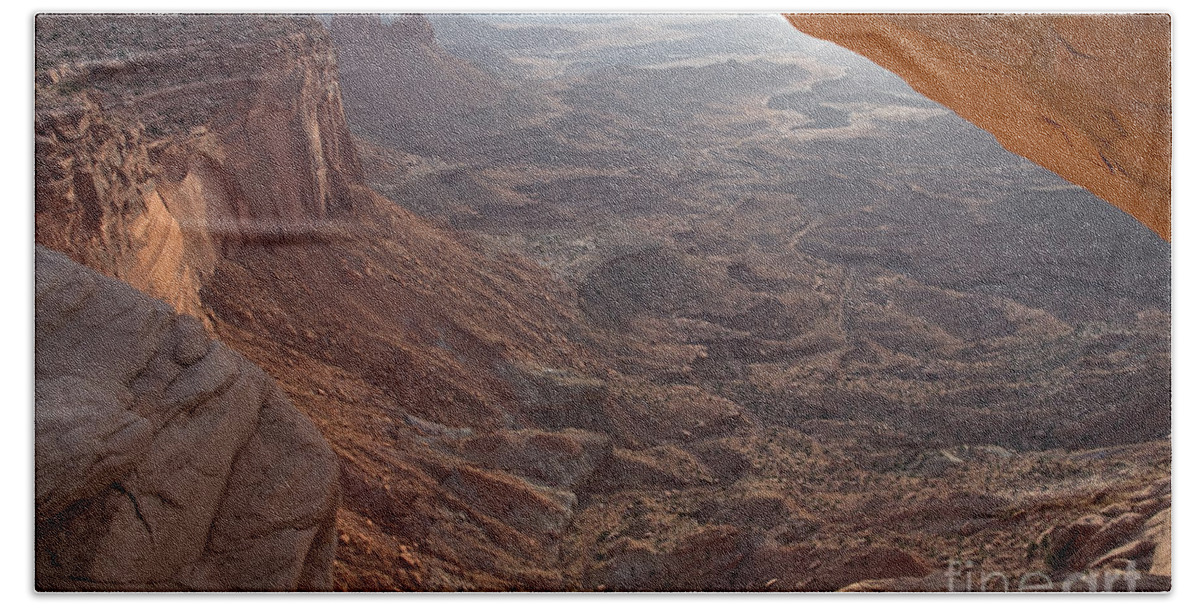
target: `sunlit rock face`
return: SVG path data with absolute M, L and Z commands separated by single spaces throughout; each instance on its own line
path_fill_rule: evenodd
M 1001 144 L 1084 187 L 1138 219 L 1168 241 L 1171 233 L 1170 194 L 1171 130 L 1170 21 L 1169 15 L 885 15 L 793 14 L 787 19 L 801 31 L 856 51 L 904 78 L 913 88 L 993 134 Z
M 213 274 L 219 261 L 244 244 L 294 241 L 327 233 L 332 223 L 353 206 L 362 174 L 345 125 L 337 81 L 335 55 L 322 24 L 302 17 L 214 17 L 199 19 L 128 15 L 95 17 L 51 15 L 38 18 L 35 129 L 37 193 L 36 241 L 167 302 L 178 311 L 209 321 L 200 296 L 201 287 Z

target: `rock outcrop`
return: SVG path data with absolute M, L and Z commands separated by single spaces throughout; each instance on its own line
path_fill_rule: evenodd
M 1088 514 L 1068 524 L 1050 528 L 1037 540 L 1037 545 L 1043 553 L 1046 565 L 1056 571 L 1077 571 L 1111 568 L 1122 569 L 1130 562 L 1140 571 L 1152 576 L 1170 577 L 1172 572 L 1171 555 L 1171 484 L 1168 478 L 1149 485 L 1126 500 L 1110 505 L 1098 513 Z
M 993 134 L 1002 145 L 1086 188 L 1138 219 L 1168 241 L 1171 233 L 1171 112 L 1170 17 L 1165 14 L 1120 15 L 842 14 L 788 14 L 787 19 L 801 31 L 852 49 L 902 77 L 915 89 Z
M 154 16 L 42 16 L 37 21 L 36 129 L 37 241 L 172 304 L 178 310 L 208 320 L 198 292 L 222 258 L 246 243 L 286 242 L 319 237 L 363 194 L 362 171 L 343 117 L 334 51 L 321 23 L 309 18 L 218 16 L 194 19 Z
M 209 336 L 196 318 L 176 315 L 168 305 L 75 263 L 63 255 L 38 246 L 36 257 L 36 581 L 39 590 L 312 590 L 330 588 L 338 491 L 336 458 L 318 432 L 264 372 Z
M 81 263 L 132 284 L 140 290 L 165 300 L 180 312 L 204 318 L 198 294 L 202 278 L 213 271 L 214 252 L 207 235 L 187 211 L 174 205 L 179 199 L 163 195 L 162 184 L 155 181 L 148 138 L 139 125 L 102 111 L 98 104 L 86 98 L 80 103 L 39 112 L 35 119 L 36 153 L 36 241 L 66 254 Z
M 905 463 L 947 447 L 864 423 L 862 433 L 816 439 L 781 426 L 808 418 L 836 418 L 859 406 L 870 414 L 913 411 L 847 383 L 825 393 L 796 389 L 835 380 L 822 370 L 841 367 L 843 334 L 864 325 L 861 369 L 888 367 L 951 383 L 968 376 L 957 367 L 920 367 L 886 347 L 888 323 L 866 324 L 874 308 L 848 309 L 846 301 L 942 302 L 929 322 L 949 327 L 944 350 L 957 350 L 969 332 L 960 310 L 996 316 L 992 338 L 1012 341 L 1047 328 L 1055 337 L 1069 329 L 1048 322 L 1006 329 L 1018 316 L 948 292 L 873 285 L 865 291 L 833 266 L 697 263 L 701 250 L 682 247 L 625 264 L 634 269 L 668 265 L 703 282 L 703 291 L 679 283 L 666 297 L 636 288 L 619 295 L 665 315 L 680 310 L 698 318 L 630 318 L 628 333 L 612 333 L 589 324 L 577 291 L 519 255 L 440 227 L 364 186 L 338 98 L 359 132 L 380 128 L 416 167 L 434 167 L 437 147 L 475 146 L 481 122 L 502 116 L 511 89 L 495 91 L 482 74 L 439 48 L 424 18 L 336 20 L 328 33 L 313 19 L 270 16 L 95 17 L 38 20 L 38 241 L 203 319 L 176 321 L 164 304 L 143 315 L 120 303 L 86 318 L 85 328 L 122 335 L 99 356 L 92 342 L 39 356 L 39 484 L 39 584 L 46 588 L 333 588 L 345 590 L 834 589 L 862 578 L 920 577 L 968 531 L 1006 532 L 987 548 L 1012 563 L 1039 531 L 1094 510 L 1091 503 L 1008 520 L 1006 504 L 946 501 L 965 479 L 1067 484 L 1113 470 L 1111 455 L 1069 466 L 1022 456 L 1003 464 L 958 452 L 942 477 L 913 475 Z M 272 377 L 335 450 L 339 467 L 330 474 L 326 455 L 293 470 L 317 444 L 262 373 L 202 337 L 202 326 Z M 970 411 L 968 430 L 1012 427 L 956 405 L 986 400 L 972 386 L 906 418 L 958 432 L 943 413 Z M 1165 447 L 1134 458 L 1122 452 L 1121 480 L 1143 475 Z M 342 496 L 334 532 L 320 503 L 334 474 Z M 622 273 L 592 273 L 595 296 Z M 495 178 L 474 166 L 459 168 L 471 184 Z M 54 324 L 38 327 L 39 339 L 70 338 Z M 121 351 L 136 352 L 135 363 L 108 360 Z M 536 148 L 522 130 L 519 157 Z M 1130 362 L 1152 349 L 1133 344 Z M 758 293 L 795 288 L 786 298 Z M 1170 325 L 1150 314 L 1152 329 Z

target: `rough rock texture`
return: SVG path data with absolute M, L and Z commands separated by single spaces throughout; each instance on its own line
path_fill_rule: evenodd
M 1169 241 L 1171 232 L 1170 183 L 1171 151 L 1171 117 L 1170 15 L 1162 14 L 1126 15 L 933 15 L 793 14 L 786 17 L 800 30 L 854 50 L 904 78 L 913 88 L 992 133 L 1001 144 L 1080 185 L 1134 216 Z
M 179 209 L 166 204 L 176 202 L 171 196 L 165 199 L 156 184 L 146 136 L 139 126 L 102 111 L 96 103 L 85 98 L 81 104 L 39 112 L 35 118 L 36 154 L 36 241 L 69 254 L 76 260 L 125 281 L 170 303 L 176 310 L 204 319 L 198 294 L 201 278 L 213 271 L 213 251 L 206 235 Z
M 343 117 L 333 50 L 321 24 L 309 18 L 249 18 L 226 16 L 186 19 L 158 16 L 49 16 L 37 19 L 36 135 L 37 241 L 172 304 L 176 309 L 209 321 L 200 303 L 199 289 L 221 258 L 245 243 L 292 241 L 327 233 L 338 212 L 352 207 L 363 175 Z
M 1171 558 L 1171 479 L 1163 479 L 1149 485 L 1126 500 L 1110 505 L 1100 512 L 1083 516 L 1069 524 L 1049 528 L 1038 540 L 1038 546 L 1043 550 L 1047 566 L 1057 571 L 1081 571 L 1086 569 L 1123 568 L 1129 560 L 1140 570 L 1152 576 L 1170 577 L 1172 573 Z
M 841 591 L 864 592 L 979 591 L 981 581 L 994 572 L 986 591 L 1019 590 L 1042 591 L 1132 591 L 1155 592 L 1169 591 L 1172 586 L 1171 541 L 1171 482 L 1169 478 L 1159 478 L 1134 487 L 1132 491 L 1123 491 L 1111 486 L 1088 497 L 1093 510 L 1065 522 L 1048 527 L 1029 547 L 1026 566 L 1017 574 L 996 572 L 982 561 L 959 560 L 954 566 L 957 570 L 933 569 L 924 577 L 920 573 L 868 578 L 842 587 Z M 1027 502 L 1028 508 L 1013 512 L 1023 514 L 1037 508 Z M 1096 502 L 1110 503 L 1094 511 Z
M 558 541 L 575 505 L 574 489 L 606 455 L 608 440 L 567 429 L 560 433 L 497 433 L 498 453 L 459 441 L 465 437 L 487 442 L 487 432 L 521 426 L 523 419 L 509 370 L 524 360 L 555 369 L 582 357 L 562 336 L 571 321 L 571 291 L 548 281 L 547 273 L 511 256 L 485 255 L 366 188 L 343 116 L 333 48 L 321 23 L 303 16 L 120 16 L 42 16 L 37 21 L 37 240 L 109 276 L 118 277 L 201 318 L 223 342 L 265 369 L 319 428 L 339 455 L 343 505 L 338 511 L 336 587 L 346 589 L 554 589 L 565 585 L 556 567 Z M 81 561 L 103 546 L 89 541 L 76 543 Z M 211 585 L 234 589 L 236 580 Z
M 330 588 L 337 500 L 337 466 L 332 452 L 310 421 L 300 414 L 264 372 L 210 337 L 196 318 L 176 315 L 168 305 L 75 263 L 63 255 L 38 246 L 36 257 L 36 582 L 39 590 L 288 590 Z

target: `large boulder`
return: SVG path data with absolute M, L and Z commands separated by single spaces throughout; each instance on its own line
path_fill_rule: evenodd
M 38 246 L 36 254 L 35 378 L 36 584 L 39 590 L 284 590 L 329 588 L 335 543 L 335 515 L 338 501 L 337 462 L 325 440 L 263 371 L 223 345 L 210 339 L 198 319 L 175 314 L 169 305 L 75 263 L 63 255 Z

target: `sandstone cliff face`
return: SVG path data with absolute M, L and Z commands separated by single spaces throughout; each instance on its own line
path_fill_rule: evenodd
M 1001 144 L 1095 193 L 1138 219 L 1165 239 L 1170 240 L 1171 96 L 1170 17 L 1166 15 L 929 15 L 793 14 L 786 17 L 800 30 L 854 50 L 904 78 L 913 88 L 992 133 Z
M 72 107 L 40 112 L 36 118 L 37 148 L 36 239 L 40 243 L 73 256 L 78 261 L 127 282 L 170 303 L 178 311 L 204 318 L 198 296 L 201 277 L 211 272 L 214 261 L 212 245 L 204 231 L 177 206 L 172 213 L 155 183 L 146 137 L 138 126 L 101 112 L 95 103 L 86 102 Z
M 205 318 L 198 290 L 223 255 L 247 242 L 289 240 L 323 233 L 338 214 L 352 207 L 362 175 L 343 117 L 334 54 L 321 25 L 311 19 L 210 17 L 200 27 L 195 20 L 126 15 L 105 17 L 51 16 L 38 18 L 37 135 L 37 240 L 173 304 L 177 310 Z
M 36 581 L 40 590 L 284 590 L 329 588 L 334 546 L 337 468 L 334 455 L 311 423 L 297 411 L 267 374 L 210 337 L 195 318 L 175 315 L 167 305 L 75 263 L 60 254 L 38 247 L 36 258 Z
M 44 16 L 37 19 L 36 240 L 191 315 L 175 322 L 169 308 L 117 283 L 74 268 L 57 254 L 39 251 L 38 370 L 38 586 L 56 589 L 283 589 L 331 587 L 338 472 L 333 453 L 312 425 L 263 371 L 207 336 L 215 320 L 201 293 L 221 264 L 246 246 L 317 237 L 353 205 L 361 173 L 342 116 L 333 55 L 320 24 L 308 19 L 213 17 L 201 20 L 128 16 Z

